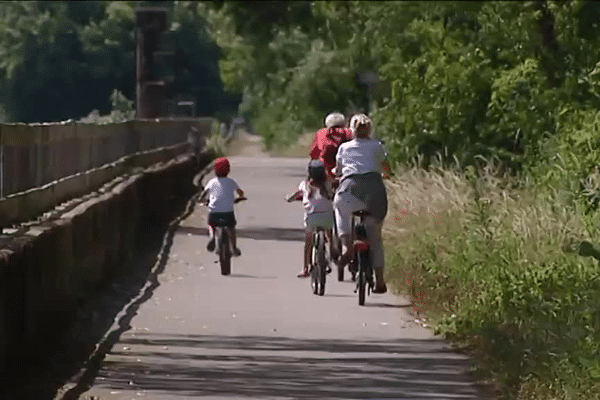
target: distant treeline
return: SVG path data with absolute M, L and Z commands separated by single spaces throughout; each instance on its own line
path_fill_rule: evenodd
M 14 1 L 0 3 L 0 99 L 2 120 L 9 122 L 43 122 L 82 118 L 94 110 L 103 115 L 113 110 L 112 94 L 116 90 L 131 100 L 135 100 L 134 43 L 135 8 L 141 6 L 163 6 L 168 8 L 168 29 L 177 40 L 179 47 L 187 53 L 173 90 L 180 89 L 196 101 L 196 112 L 201 116 L 236 113 L 240 96 L 224 92 L 218 66 L 219 49 L 208 34 L 203 16 L 198 13 L 196 2 L 75 1 Z

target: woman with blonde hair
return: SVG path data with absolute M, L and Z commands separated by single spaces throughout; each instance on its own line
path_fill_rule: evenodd
M 383 179 L 391 176 L 391 170 L 386 153 L 380 141 L 371 138 L 372 130 L 372 123 L 369 117 L 364 114 L 356 114 L 351 118 L 350 127 L 354 135 L 354 139 L 340 145 L 336 158 L 337 165 L 335 171 L 340 178 L 340 183 L 334 199 L 335 216 L 338 233 L 342 241 L 342 255 L 339 264 L 342 269 L 352 258 L 351 245 L 351 220 L 353 211 L 366 210 L 370 213 L 365 219 L 368 237 L 371 247 L 371 264 L 374 270 L 376 282 L 373 293 L 385 293 L 387 289 L 384 277 L 384 254 L 382 238 L 382 227 L 387 211 L 387 195 Z

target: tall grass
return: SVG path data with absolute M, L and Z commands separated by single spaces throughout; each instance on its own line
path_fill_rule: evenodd
M 410 295 L 418 308 L 426 312 L 436 330 L 473 351 L 481 362 L 481 371 L 496 382 L 501 397 L 524 399 L 600 399 L 600 274 L 595 260 L 578 256 L 574 246 L 595 231 L 590 226 L 591 215 L 587 215 L 576 206 L 563 205 L 561 193 L 548 187 L 528 186 L 515 188 L 510 179 L 499 177 L 493 163 L 489 162 L 480 172 L 434 166 L 426 170 L 416 164 L 402 171 L 388 186 L 390 210 L 384 226 L 386 234 L 387 276 L 396 291 Z

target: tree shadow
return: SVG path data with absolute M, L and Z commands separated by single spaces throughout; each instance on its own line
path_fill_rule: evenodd
M 240 229 L 236 229 L 237 238 L 245 238 L 257 240 L 291 241 L 305 241 L 305 230 L 302 228 L 285 228 L 263 227 L 247 227 Z M 208 228 L 202 227 L 187 227 L 179 226 L 177 233 L 180 234 L 189 234 L 201 236 L 208 236 Z
M 386 398 L 405 399 L 484 399 L 483 391 L 472 384 L 465 371 L 469 366 L 468 358 L 453 352 L 440 340 L 401 339 L 389 341 L 366 340 L 304 339 L 258 336 L 225 337 L 219 336 L 137 334 L 135 338 L 126 338 L 120 342 L 127 350 L 112 352 L 114 361 L 105 362 L 95 383 L 99 387 L 112 390 L 158 390 L 185 397 L 206 396 L 236 396 L 252 398 L 284 397 L 314 399 L 382 399 Z
M 375 308 L 409 308 L 413 306 L 413 304 L 412 303 L 404 304 L 399 304 L 379 303 L 372 303 L 366 302 L 364 306 L 366 307 Z
M 228 275 L 228 277 L 233 278 L 241 278 L 260 279 L 277 279 L 277 277 L 273 276 L 259 276 L 243 274 L 237 274 L 231 273 L 233 274 Z
M 330 294 L 326 293 L 325 292 L 324 297 L 341 297 L 345 298 L 356 297 L 356 295 L 346 294 Z

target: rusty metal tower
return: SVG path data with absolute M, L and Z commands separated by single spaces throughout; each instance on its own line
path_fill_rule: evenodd
M 156 118 L 163 115 L 166 104 L 166 94 L 167 86 L 164 79 L 159 79 L 153 74 L 154 54 L 161 35 L 167 28 L 167 9 L 163 7 L 143 7 L 135 10 L 135 35 L 136 39 L 135 52 L 136 98 L 136 118 Z

